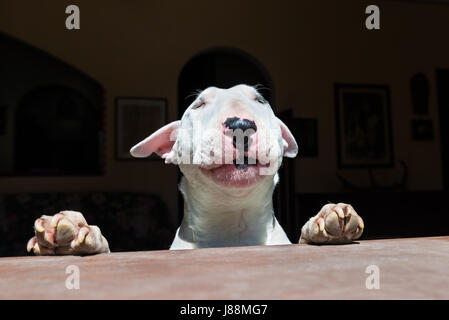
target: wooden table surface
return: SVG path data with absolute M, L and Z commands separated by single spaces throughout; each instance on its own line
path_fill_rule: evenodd
M 449 299 L 449 237 L 361 241 L 350 245 L 313 246 L 307 245 L 262 246 L 199 249 L 180 251 L 157 251 L 113 253 L 82 257 L 69 256 L 45 257 L 22 257 L 0 258 L 0 299 L 292 299 Z M 66 268 L 71 265 L 78 266 L 80 273 L 80 288 L 69 290 L 66 286 L 66 279 L 73 274 L 66 274 Z M 366 279 L 371 275 L 365 271 L 370 264 L 378 267 L 380 289 L 366 289 Z

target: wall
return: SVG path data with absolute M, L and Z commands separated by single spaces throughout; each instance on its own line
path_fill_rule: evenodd
M 204 1 L 76 1 L 81 10 L 81 30 L 71 31 L 65 29 L 65 8 L 71 1 L 0 1 L 0 30 L 42 49 L 73 65 L 104 85 L 107 100 L 106 171 L 105 177 L 41 178 L 0 178 L 0 192 L 91 189 L 144 191 L 161 194 L 173 214 L 176 214 L 176 188 L 177 172 L 175 167 L 158 162 L 122 162 L 114 160 L 114 136 L 113 101 L 116 96 L 168 97 L 169 121 L 177 119 L 177 79 L 182 66 L 197 52 L 213 47 L 226 46 L 239 48 L 249 53 L 266 66 L 273 79 L 278 110 L 294 108 L 295 116 L 319 118 L 319 158 L 297 158 L 297 192 L 323 192 L 340 190 L 341 186 L 337 179 L 333 84 L 339 82 L 381 84 L 390 84 L 395 158 L 407 162 L 410 174 L 408 186 L 412 190 L 429 190 L 442 188 L 439 138 L 429 142 L 416 142 L 411 140 L 410 121 L 413 117 L 408 79 L 416 72 L 424 72 L 431 81 L 430 114 L 438 134 L 437 109 L 434 71 L 436 67 L 449 68 L 449 47 L 443 45 L 449 30 L 449 5 L 375 1 L 381 7 L 381 30 L 369 31 L 364 28 L 364 8 L 371 3 L 355 1 L 275 1 L 234 1 L 218 2 Z M 397 168 L 374 171 L 382 183 L 394 182 L 401 173 Z M 362 170 L 339 170 L 354 183 L 365 183 L 366 173 Z

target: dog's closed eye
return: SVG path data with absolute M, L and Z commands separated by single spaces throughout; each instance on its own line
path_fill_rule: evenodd
M 197 109 L 206 105 L 206 101 L 205 100 L 201 98 L 202 99 L 197 100 L 199 101 L 195 103 L 192 107 L 192 109 Z
M 262 104 L 266 104 L 267 102 L 260 94 L 256 94 L 254 98 L 255 101 Z

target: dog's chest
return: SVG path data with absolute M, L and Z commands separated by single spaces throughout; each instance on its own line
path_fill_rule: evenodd
M 243 246 L 250 245 L 262 245 L 266 243 L 268 233 L 272 227 L 273 221 L 265 212 L 254 213 L 242 210 L 238 212 L 221 213 L 219 216 L 212 213 L 208 216 L 204 217 L 195 216 L 190 221 L 191 223 L 188 228 L 191 238 L 197 247 Z

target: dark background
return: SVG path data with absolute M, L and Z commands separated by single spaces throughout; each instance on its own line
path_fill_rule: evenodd
M 193 98 L 191 93 L 212 85 L 227 87 L 240 83 L 260 85 L 260 91 L 297 136 L 300 152 L 296 159 L 286 161 L 280 173 L 281 181 L 275 195 L 276 213 L 292 241 L 297 241 L 301 226 L 327 202 L 350 202 L 365 220 L 365 239 L 438 235 L 448 234 L 449 210 L 445 204 L 449 182 L 449 45 L 449 1 L 376 1 L 380 11 L 380 30 L 367 30 L 365 8 L 372 3 L 359 1 L 77 1 L 81 15 L 81 30 L 67 30 L 65 26 L 67 1 L 0 1 L 0 221 L 1 255 L 23 255 L 26 242 L 33 234 L 32 223 L 41 214 L 70 208 L 84 211 L 90 224 L 97 223 L 110 241 L 112 250 L 138 250 L 167 248 L 182 215 L 182 204 L 177 191 L 178 169 L 159 160 L 121 161 L 115 157 L 116 117 L 115 97 L 167 98 L 167 122 L 177 120 Z M 361 86 L 386 86 L 389 91 L 388 107 L 391 117 L 392 163 L 386 166 L 342 167 L 337 163 L 339 151 L 335 85 L 340 83 Z M 372 150 L 382 150 L 382 145 L 374 145 Z

